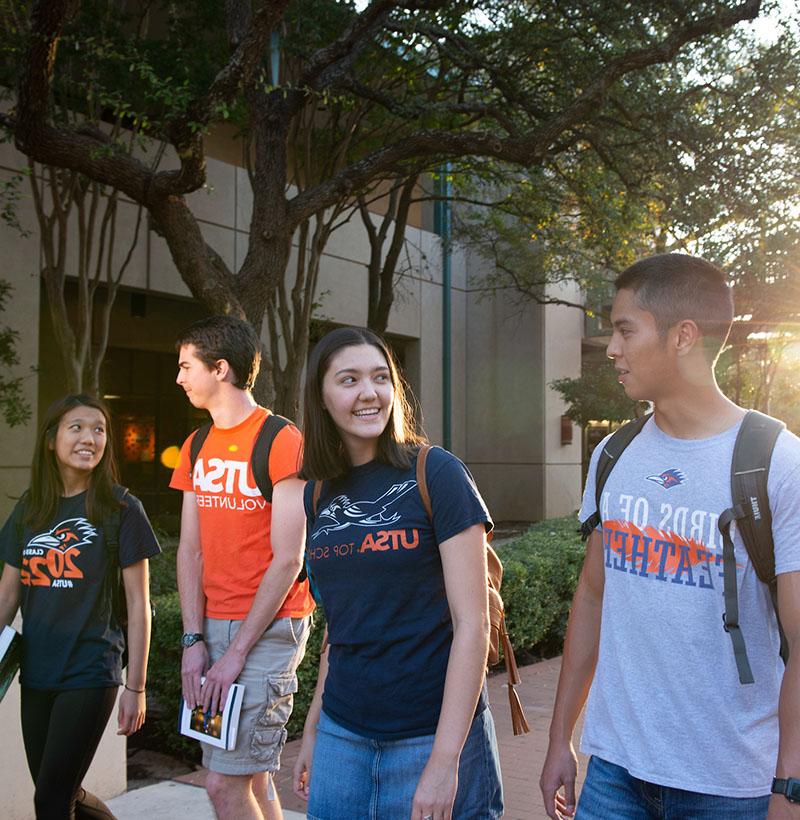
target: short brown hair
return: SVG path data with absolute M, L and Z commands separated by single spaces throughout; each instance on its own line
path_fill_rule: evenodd
M 212 371 L 217 361 L 223 359 L 228 362 L 232 372 L 234 387 L 245 390 L 252 390 L 260 367 L 261 355 L 261 344 L 252 326 L 247 322 L 234 316 L 224 315 L 216 315 L 195 322 L 179 334 L 175 346 L 178 352 L 183 345 L 194 345 L 197 357 Z
M 351 465 L 337 428 L 325 408 L 322 395 L 322 386 L 331 358 L 342 349 L 353 346 L 370 345 L 378 349 L 386 360 L 394 390 L 394 402 L 389 420 L 378 441 L 377 460 L 400 469 L 407 469 L 413 462 L 413 456 L 425 439 L 417 430 L 413 410 L 406 397 L 407 386 L 402 378 L 391 350 L 383 339 L 368 329 L 353 327 L 342 327 L 329 332 L 315 346 L 308 365 L 304 393 L 304 418 L 303 427 L 304 445 L 301 478 L 323 480 L 343 475 Z
M 733 296 L 725 274 L 720 268 L 705 259 L 686 254 L 671 253 L 652 256 L 641 260 L 628 267 L 615 281 L 616 290 L 633 290 L 639 306 L 653 315 L 660 335 L 665 336 L 670 328 L 686 318 L 694 321 L 703 336 L 716 342 L 707 349 L 716 357 L 727 339 L 734 316 Z

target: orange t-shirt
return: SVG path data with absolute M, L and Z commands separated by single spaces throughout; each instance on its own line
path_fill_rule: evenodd
M 199 453 L 192 477 L 189 472 L 191 435 L 184 443 L 170 483 L 171 488 L 194 492 L 198 509 L 203 566 L 203 587 L 206 600 L 206 617 L 239 620 L 247 617 L 262 578 L 272 559 L 270 535 L 272 508 L 260 494 L 252 472 L 251 455 L 255 440 L 269 411 L 259 406 L 244 421 L 232 428 L 212 427 Z M 287 425 L 279 431 L 272 444 L 269 456 L 269 474 L 273 487 L 284 478 L 296 476 L 300 464 L 302 441 L 301 434 L 295 426 Z M 313 612 L 314 606 L 307 581 L 295 582 L 275 617 L 303 617 Z

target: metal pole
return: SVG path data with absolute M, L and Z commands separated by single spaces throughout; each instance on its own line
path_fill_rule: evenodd
M 452 213 L 450 199 L 452 191 L 451 164 L 446 162 L 440 169 L 440 226 L 440 232 L 442 247 L 442 272 L 443 290 L 442 307 L 442 397 L 443 419 L 443 446 L 448 450 L 452 449 L 452 278 Z

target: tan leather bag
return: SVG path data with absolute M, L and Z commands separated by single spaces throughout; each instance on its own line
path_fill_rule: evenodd
M 521 681 L 512 646 L 505 626 L 504 606 L 500 592 L 503 574 L 503 569 L 501 561 L 489 543 L 490 533 L 485 538 L 487 565 L 487 579 L 490 631 L 489 640 L 488 663 L 491 667 L 499 662 L 501 646 L 505 663 L 508 680 L 507 684 L 512 721 L 513 733 L 517 735 L 529 732 L 529 726 L 515 687 Z M 418 489 L 429 520 L 433 521 L 433 512 L 426 480 L 425 468 L 427 457 L 432 445 L 425 445 L 420 448 L 417 458 L 416 475 Z

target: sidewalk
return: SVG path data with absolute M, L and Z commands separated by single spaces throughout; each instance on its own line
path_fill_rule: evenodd
M 537 784 L 547 747 L 547 733 L 560 665 L 560 657 L 521 668 L 522 682 L 517 689 L 531 728 L 531 734 L 515 737 L 512 731 L 504 674 L 494 675 L 489 682 L 489 696 L 496 725 L 505 795 L 505 820 L 547 820 Z M 119 820 L 177 820 L 184 817 L 193 820 L 213 820 L 214 815 L 202 786 L 205 778 L 204 770 L 132 791 L 109 801 L 109 806 Z M 299 740 L 287 744 L 282 757 L 282 769 L 274 779 L 283 804 L 286 820 L 300 820 L 305 817 L 303 802 L 291 792 L 291 773 L 299 748 Z M 581 758 L 581 776 L 585 768 L 586 760 Z

